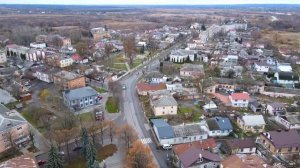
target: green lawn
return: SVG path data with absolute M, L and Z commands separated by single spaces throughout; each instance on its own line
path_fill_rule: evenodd
M 99 87 L 93 87 L 93 90 L 94 88 L 97 92 L 102 93 L 106 93 L 108 91 L 106 89 Z
M 112 144 L 111 144 L 104 146 L 104 147 L 97 151 L 97 159 L 100 163 L 101 162 L 111 156 L 115 153 L 117 152 L 117 148 L 116 145 Z
M 28 111 L 25 111 L 21 113 L 24 118 L 35 127 L 38 127 L 38 122 L 39 124 L 38 120 L 35 120 L 33 114 L 32 113 Z
M 178 113 L 184 117 L 186 117 L 190 118 L 191 121 L 195 122 L 200 121 L 200 116 L 201 118 L 202 113 L 200 109 L 198 110 L 194 110 L 193 112 L 193 109 L 186 107 L 179 107 L 178 111 L 179 109 Z
M 109 113 L 118 113 L 119 112 L 118 105 L 113 99 L 113 97 L 109 97 L 106 103 L 106 108 Z
M 126 72 L 127 68 L 125 63 L 120 63 L 122 64 L 112 64 L 114 65 L 110 67 L 117 69 L 124 70 L 125 70 Z
M 21 102 L 18 101 L 14 101 L 16 102 L 11 102 L 5 105 L 8 109 L 12 109 L 10 110 L 17 108 L 15 106 Z
M 135 59 L 133 62 L 132 68 L 136 67 L 141 64 L 142 64 L 143 60 L 141 59 Z
M 83 113 L 76 116 L 82 121 L 80 122 L 90 122 L 94 120 L 93 114 L 90 112 L 86 112 L 88 113 Z
M 72 160 L 64 167 L 69 168 L 86 168 L 87 166 L 86 159 L 82 156 L 78 158 L 75 159 L 77 160 Z

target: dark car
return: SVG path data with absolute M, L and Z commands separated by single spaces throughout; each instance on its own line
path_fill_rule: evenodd
M 82 149 L 82 146 L 78 146 L 74 148 L 73 151 L 78 151 Z
M 45 160 L 40 160 L 37 162 L 39 166 L 41 166 L 47 163 L 47 161 Z

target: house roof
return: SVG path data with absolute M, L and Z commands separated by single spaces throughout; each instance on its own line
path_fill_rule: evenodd
M 238 149 L 247 148 L 251 148 L 256 146 L 255 141 L 255 139 L 251 138 L 247 138 L 249 139 L 229 139 L 225 141 L 225 142 L 231 150 L 232 149 Z
M 279 81 L 280 80 L 288 80 L 295 81 L 299 81 L 299 75 L 297 73 L 293 72 L 278 72 Z
M 289 130 L 285 131 L 271 131 L 267 133 L 270 135 L 270 138 L 275 147 L 278 148 L 287 147 L 300 146 L 300 130 Z
M 162 90 L 166 89 L 166 85 L 162 83 L 158 84 L 154 84 L 142 83 L 138 83 L 137 86 L 138 91 L 151 91 Z
M 204 159 L 215 162 L 219 162 L 221 161 L 221 157 L 220 159 L 219 155 L 209 152 L 210 151 L 195 148 L 191 148 L 189 149 L 183 153 L 179 155 L 178 156 L 184 168 L 188 168 L 189 167 L 194 163 L 200 158 L 200 156 Z
M 82 57 L 78 54 L 74 54 L 70 57 L 75 61 L 79 61 L 83 60 Z
M 155 107 L 159 107 L 172 106 L 176 106 L 178 105 L 176 100 L 175 100 L 173 96 L 165 95 L 167 96 L 163 96 L 159 98 L 156 100 L 152 100 L 152 102 Z
M 10 129 L 16 126 L 21 125 L 28 122 L 24 119 L 25 118 L 21 118 L 17 113 L 19 113 L 15 110 L 10 110 L 4 106 L 5 105 L 0 104 L 0 132 L 3 131 Z
M 203 140 L 199 141 L 196 141 L 189 143 L 180 144 L 173 146 L 173 150 L 176 155 L 179 155 L 183 153 L 189 149 L 190 148 L 206 149 L 212 149 L 216 147 L 216 143 L 215 139 L 211 138 Z
M 244 115 L 246 116 L 242 116 L 242 120 L 243 120 L 246 126 L 253 126 L 264 125 L 265 123 L 264 119 L 262 115 Z
M 274 102 L 269 104 L 267 104 L 274 108 L 284 108 L 285 106 L 283 103 L 279 102 Z
M 71 90 L 67 90 L 63 92 L 63 93 L 67 99 L 72 100 L 80 99 L 86 97 L 93 96 L 98 94 L 99 93 L 92 88 L 88 86 L 89 87 L 84 87 Z
M 72 72 L 64 71 L 65 70 L 61 71 L 55 74 L 54 76 L 55 76 L 68 80 L 72 80 L 78 78 L 83 77 L 83 75 L 77 74 Z
M 251 105 L 255 107 L 256 108 L 262 107 L 262 105 L 257 101 L 253 101 L 248 103 L 250 104 L 248 105 Z
M 159 138 L 161 139 L 165 139 L 174 138 L 175 136 L 175 134 L 173 128 L 166 122 L 162 119 L 152 119 L 151 121 L 156 128 L 157 128 Z
M 195 64 L 183 64 L 183 65 L 180 70 L 181 71 L 191 71 L 200 72 L 204 72 L 204 70 L 203 65 Z
M 259 61 L 261 62 L 255 62 L 256 65 L 261 66 L 270 66 L 267 62 L 263 61 Z
M 27 153 L 29 154 L 25 154 L 11 159 L 4 162 L 0 163 L 0 168 L 36 168 L 38 167 L 35 160 L 33 156 L 33 154 Z
M 207 120 L 206 121 L 207 124 L 209 128 L 209 130 L 232 130 L 233 128 L 229 119 L 224 117 L 214 117 L 212 118 L 211 118 Z
M 224 168 L 269 168 L 265 162 L 257 155 L 233 155 L 229 157 L 221 162 L 221 164 L 223 167 Z M 265 167 L 266 166 L 268 167 Z
M 158 71 L 150 71 L 152 72 L 148 72 L 145 76 L 145 78 L 162 78 L 164 75 Z
M 233 100 L 250 100 L 250 97 L 248 93 L 233 93 L 230 95 Z

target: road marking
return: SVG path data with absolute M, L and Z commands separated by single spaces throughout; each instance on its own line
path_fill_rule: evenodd
M 147 144 L 152 143 L 152 139 L 150 138 L 142 138 L 140 139 L 143 144 Z

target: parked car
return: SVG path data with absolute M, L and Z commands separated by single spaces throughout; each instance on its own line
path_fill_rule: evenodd
M 41 166 L 47 163 L 47 161 L 45 160 L 40 160 L 37 162 L 39 166 Z
M 163 143 L 162 148 L 166 150 L 172 149 L 172 145 L 168 144 L 164 144 Z
M 95 112 L 95 120 L 98 121 L 103 121 L 104 119 L 104 115 L 103 111 L 99 111 Z
M 62 151 L 60 151 L 57 153 L 61 156 L 64 156 L 66 154 Z
M 124 83 L 122 86 L 122 90 L 126 90 L 126 85 Z
M 82 146 L 78 146 L 74 148 L 73 151 L 78 151 L 82 149 Z

